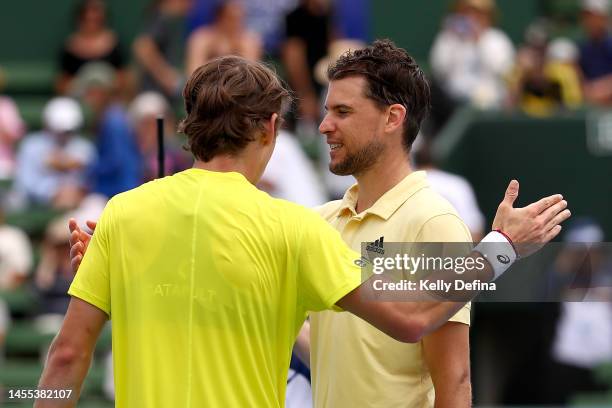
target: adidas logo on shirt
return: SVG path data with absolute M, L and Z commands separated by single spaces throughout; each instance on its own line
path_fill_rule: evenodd
M 369 243 L 366 247 L 366 251 L 373 252 L 375 252 L 382 255 L 385 253 L 383 246 L 384 246 L 384 236 L 381 236 L 380 238 L 371 243 Z

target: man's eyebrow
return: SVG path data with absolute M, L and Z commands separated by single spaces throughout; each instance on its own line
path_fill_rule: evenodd
M 336 104 L 331 106 L 325 105 L 324 107 L 326 111 L 331 110 L 336 110 L 343 109 L 348 110 L 352 110 L 354 109 L 350 106 L 345 104 Z

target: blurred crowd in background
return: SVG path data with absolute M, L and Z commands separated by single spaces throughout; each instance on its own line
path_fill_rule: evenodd
M 37 307 L 14 311 L 0 298 L 0 351 L 11 332 L 10 326 L 30 321 L 37 332 L 51 335 L 58 330 L 69 301 L 66 291 L 73 277 L 70 267 L 67 220 L 73 216 L 81 223 L 98 217 L 110 197 L 158 177 L 156 117 L 164 117 L 166 175 L 190 168 L 193 159 L 181 148 L 185 137 L 175 132 L 182 113 L 181 92 L 187 77 L 199 66 L 218 56 L 233 54 L 273 64 L 295 93 L 296 102 L 278 138 L 276 150 L 259 186 L 270 194 L 311 207 L 342 196 L 354 179 L 332 175 L 327 169 L 328 147 L 317 129 L 323 116 L 327 66 L 346 50 L 360 48 L 373 39 L 370 0 L 215 0 L 153 0 L 141 18 L 144 29 L 131 44 L 124 43 L 109 23 L 109 5 L 103 0 L 82 0 L 74 10 L 74 29 L 57 52 L 55 92 L 41 111 L 41 128 L 28 128 L 11 95 L 3 94 L 0 65 L 0 288 L 8 299 L 11 293 L 27 292 Z M 536 118 L 591 106 L 612 107 L 612 53 L 611 8 L 608 0 L 578 0 L 577 35 L 561 36 L 559 26 L 544 16 L 529 24 L 522 42 L 515 45 L 497 23 L 501 16 L 494 0 L 451 0 L 430 52 L 429 61 L 422 61 L 433 89 L 433 108 L 414 147 L 413 161 L 417 168 L 427 169 L 431 184 L 455 206 L 477 240 L 488 229 L 468 180 L 438 169 L 431 151 L 432 142 L 457 109 L 467 105 L 486 110 L 519 110 Z M 480 342 L 482 356 L 494 363 L 475 365 L 484 389 L 497 391 L 474 396 L 489 403 L 566 403 L 575 391 L 604 390 L 612 385 L 598 381 L 593 369 L 603 363 L 612 361 L 612 307 L 603 301 L 599 306 L 562 307 L 528 327 L 545 333 L 538 360 L 528 359 L 558 374 L 559 383 L 540 381 L 541 395 L 527 394 L 517 385 L 505 387 L 495 369 L 509 362 L 495 362 L 496 335 Z M 571 324 L 584 325 L 584 316 L 599 316 L 585 338 L 604 338 L 596 357 L 576 358 L 586 340 L 574 339 Z M 570 230 L 589 242 L 603 242 L 603 232 L 594 220 L 582 219 Z M 25 231 L 4 221 L 21 217 L 33 219 L 35 213 L 42 221 Z M 523 371 L 522 379 L 531 377 Z

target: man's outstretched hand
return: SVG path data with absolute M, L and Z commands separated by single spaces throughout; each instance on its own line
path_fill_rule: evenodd
M 504 199 L 499 206 L 493 224 L 493 229 L 503 231 L 514 243 L 519 256 L 524 257 L 534 253 L 560 233 L 561 229 L 561 223 L 569 218 L 571 214 L 567 208 L 567 203 L 560 194 L 552 195 L 544 198 L 523 208 L 514 208 L 513 205 L 518 196 L 519 184 L 517 180 L 512 180 L 507 188 Z
M 90 241 L 92 235 L 87 232 L 82 230 L 78 225 L 75 219 L 69 219 L 69 229 L 71 233 L 70 238 L 70 252 L 71 266 L 74 273 L 76 273 Z M 93 232 L 95 230 L 97 223 L 93 221 L 87 221 L 86 224 Z

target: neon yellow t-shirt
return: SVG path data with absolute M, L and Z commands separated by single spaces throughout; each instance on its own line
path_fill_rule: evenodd
M 338 233 L 315 213 L 297 205 L 270 197 L 253 186 L 240 173 L 223 173 L 191 169 L 173 176 L 151 182 L 115 197 L 108 203 L 69 292 L 106 312 L 112 319 L 113 358 L 117 407 L 280 407 L 284 405 L 286 378 L 293 343 L 308 311 L 331 309 L 337 301 L 360 284 L 361 274 L 354 262 L 359 255 L 348 248 Z

